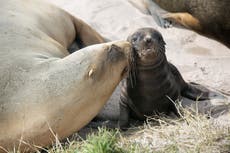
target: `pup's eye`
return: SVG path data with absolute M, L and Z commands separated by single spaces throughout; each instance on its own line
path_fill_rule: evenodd
M 137 37 L 133 37 L 132 40 L 132 42 L 136 42 L 137 41 Z

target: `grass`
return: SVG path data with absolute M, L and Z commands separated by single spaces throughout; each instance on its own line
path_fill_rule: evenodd
M 66 148 L 60 147 L 60 144 L 57 148 L 57 146 L 55 146 L 48 152 L 53 153 L 59 153 L 63 152 L 68 153 L 125 153 L 126 151 L 120 147 L 118 145 L 118 138 L 120 134 L 118 130 L 108 130 L 105 128 L 98 128 L 98 130 L 96 133 L 92 133 L 87 136 L 86 140 L 80 141 L 74 141 L 68 142 L 68 147 Z
M 219 119 L 211 118 L 207 119 L 207 116 L 201 115 L 184 109 L 182 118 L 174 119 L 170 119 L 162 117 L 158 118 L 149 118 L 144 125 L 137 127 L 131 127 L 128 131 L 110 130 L 103 128 L 99 128 L 93 132 L 89 132 L 85 140 L 78 136 L 72 141 L 68 140 L 63 145 L 57 140 L 53 147 L 48 150 L 49 153 L 167 153 L 230 153 L 230 113 L 226 114 L 225 118 L 217 118 Z M 228 121 L 224 119 L 228 119 Z
M 226 152 L 226 153 L 230 152 L 230 126 L 222 126 L 214 119 L 208 119 L 203 116 L 195 116 L 191 114 L 184 118 L 188 121 L 184 122 L 178 120 L 174 121 L 165 119 L 159 119 L 160 125 L 158 126 L 151 126 L 151 123 L 147 123 L 142 130 L 139 131 L 135 134 L 130 134 L 130 136 L 126 138 L 127 142 L 124 143 L 137 143 L 142 145 L 143 148 L 148 147 L 151 153 L 164 153 L 166 152 L 173 153 L 222 153 Z
M 191 113 L 191 111 L 183 110 L 183 117 L 179 119 L 157 118 L 148 118 L 147 122 L 143 126 L 135 127 L 131 127 L 128 131 L 122 132 L 115 130 L 110 130 L 103 128 L 99 128 L 97 132 L 92 133 L 87 136 L 86 140 L 76 141 L 69 142 L 69 144 L 66 148 L 62 149 L 54 147 L 50 152 L 55 153 L 63 152 L 68 153 L 167 153 L 230 153 L 230 124 L 224 124 L 225 120 L 222 120 L 211 118 L 208 119 L 206 116 L 195 113 Z M 228 118 L 230 118 L 230 114 L 227 114 Z M 158 124 L 156 127 L 156 122 Z
M 83 150 L 80 152 L 85 153 L 117 153 L 124 152 L 122 149 L 117 146 L 118 140 L 118 131 L 109 131 L 103 128 L 99 128 L 98 133 L 96 134 L 92 134 L 88 136 L 86 141 L 83 144 L 81 148 Z

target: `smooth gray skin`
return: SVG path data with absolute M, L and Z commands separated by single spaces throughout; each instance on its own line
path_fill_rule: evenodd
M 82 21 L 73 17 L 64 11 L 52 5 L 40 0 L 20 0 L 22 1 L 10 0 L 6 1 L 0 0 L 0 11 L 1 16 L 0 25 L 0 124 L 0 152 L 16 150 L 23 152 L 33 149 L 35 145 L 40 147 L 52 144 L 57 137 L 61 139 L 80 129 L 88 123 L 101 109 L 123 77 L 124 73 L 124 69 L 128 66 L 128 59 L 131 48 L 130 44 L 126 41 L 119 41 L 94 45 L 82 49 L 70 55 L 67 49 L 72 43 L 76 37 L 80 38 L 84 46 L 105 41 L 98 33 Z

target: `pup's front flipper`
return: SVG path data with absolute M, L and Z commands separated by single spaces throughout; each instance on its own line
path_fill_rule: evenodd
M 129 101 L 127 101 L 128 99 L 123 97 L 122 95 L 120 98 L 119 104 L 120 108 L 120 113 L 119 118 L 118 125 L 120 129 L 125 130 L 129 127 L 129 121 L 130 113 L 130 109 L 127 103 Z

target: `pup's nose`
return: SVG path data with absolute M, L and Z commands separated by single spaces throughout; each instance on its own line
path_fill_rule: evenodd
M 148 44 L 152 42 L 153 41 L 151 36 L 149 35 L 147 35 L 144 39 L 144 41 Z

